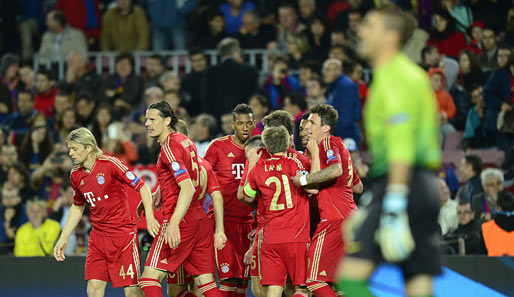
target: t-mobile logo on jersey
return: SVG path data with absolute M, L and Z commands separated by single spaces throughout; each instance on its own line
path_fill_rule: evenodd
M 241 179 L 244 171 L 244 164 L 239 163 L 235 163 L 233 164 L 232 165 L 232 173 L 237 176 L 235 176 L 235 179 Z
M 94 196 L 93 192 L 88 192 L 84 193 L 85 200 L 92 206 L 90 207 L 94 207 L 96 206 L 94 202 L 98 202 L 102 200 L 102 197 L 100 197 L 94 198 Z M 103 199 L 108 199 L 109 197 L 108 195 L 104 195 Z

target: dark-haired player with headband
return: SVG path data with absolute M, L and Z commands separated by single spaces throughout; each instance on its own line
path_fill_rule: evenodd
M 348 250 L 348 257 L 343 261 L 340 276 L 340 284 L 347 297 L 357 296 L 362 297 L 372 296 L 367 287 L 367 282 L 380 260 L 399 264 L 404 274 L 407 295 L 413 297 L 432 297 L 432 277 L 441 272 L 440 265 L 438 236 L 439 230 L 437 222 L 439 207 L 438 193 L 434 172 L 440 167 L 441 159 L 436 101 L 426 72 L 405 56 L 401 51 L 411 32 L 409 19 L 399 10 L 392 7 L 385 7 L 368 13 L 359 29 L 360 42 L 357 51 L 372 64 L 374 74 L 365 111 L 365 129 L 371 155 L 374 161 L 368 175 L 373 181 L 371 195 L 363 195 L 361 201 L 370 200 L 366 211 L 362 212 L 362 223 L 357 226 Z

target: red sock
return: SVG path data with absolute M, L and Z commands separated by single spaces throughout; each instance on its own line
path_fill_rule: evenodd
M 139 283 L 140 286 L 143 291 L 145 296 L 148 297 L 163 297 L 161 284 L 157 279 L 149 278 L 140 278 Z
M 242 284 L 237 286 L 235 293 L 235 296 L 238 297 L 244 297 L 246 296 L 247 286 L 248 286 L 247 283 L 246 284 Z
M 228 282 L 220 281 L 220 288 L 219 290 L 222 296 L 225 297 L 236 297 L 236 285 Z
M 222 295 L 218 289 L 215 282 L 213 281 L 206 284 L 198 286 L 198 290 L 206 297 L 222 297 Z
M 295 297 L 308 297 L 308 293 L 307 292 L 303 292 L 299 291 L 301 292 L 294 292 L 296 293 L 292 296 Z
M 176 296 L 179 297 L 196 297 L 196 295 L 195 295 L 188 290 L 186 289 L 182 291 Z
M 335 293 L 326 282 L 318 281 L 308 281 L 307 284 L 307 288 L 313 293 L 315 297 L 338 297 Z

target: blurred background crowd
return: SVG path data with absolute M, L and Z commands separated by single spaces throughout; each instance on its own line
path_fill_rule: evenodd
M 272 110 L 283 109 L 291 113 L 296 121 L 295 144 L 297 150 L 303 150 L 299 127 L 302 117 L 314 103 L 332 104 L 340 112 L 336 135 L 344 138 L 363 180 L 370 164 L 361 122 L 369 84 L 373 81 L 369 66 L 358 57 L 359 25 L 369 10 L 382 5 L 396 5 L 409 15 L 414 30 L 404 49 L 406 55 L 426 70 L 434 89 L 438 103 L 444 164 L 440 172 L 441 208 L 440 226 L 447 240 L 446 252 L 459 253 L 456 239 L 465 238 L 467 254 L 482 253 L 480 224 L 514 210 L 510 192 L 514 175 L 514 13 L 513 2 L 508 0 L 253 0 L 8 0 L 0 2 L 0 178 L 1 196 L 0 217 L 0 254 L 31 256 L 49 254 L 73 201 L 68 174 L 73 165 L 67 154 L 65 139 L 72 129 L 83 126 L 91 129 L 105 154 L 114 155 L 130 166 L 150 166 L 155 163 L 160 150 L 159 144 L 147 137 L 144 121 L 146 105 L 165 99 L 190 126 L 190 134 L 202 156 L 210 141 L 219 136 L 232 133 L 232 110 L 238 103 L 247 102 L 253 109 L 258 135 L 262 130 L 262 118 Z M 86 215 L 68 245 L 68 255 L 85 253 L 90 225 Z M 514 231 L 512 215 L 506 222 L 497 224 Z

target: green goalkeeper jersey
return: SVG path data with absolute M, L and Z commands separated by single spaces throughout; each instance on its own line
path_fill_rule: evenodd
M 415 168 L 423 168 L 434 171 L 440 167 L 441 159 L 439 140 L 439 128 L 435 96 L 426 72 L 407 58 L 404 54 L 399 53 L 385 64 L 375 69 L 365 109 L 365 121 L 366 135 L 373 163 L 370 172 L 370 177 L 378 177 L 386 174 L 390 163 L 397 162 L 409 165 Z

